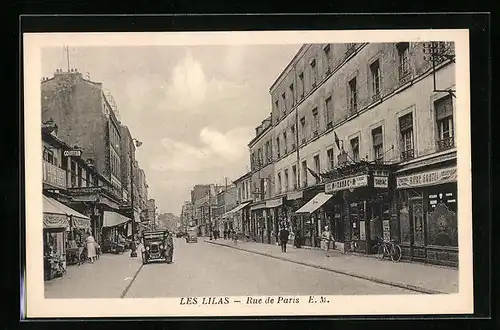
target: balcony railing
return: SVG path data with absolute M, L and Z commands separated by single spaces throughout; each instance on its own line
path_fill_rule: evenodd
M 62 189 L 66 188 L 66 171 L 48 162 L 43 161 L 42 165 L 43 171 L 43 182 Z
M 374 101 L 374 102 L 380 99 L 381 97 L 380 91 L 376 91 L 372 96 L 372 101 Z
M 447 138 L 446 138 L 436 141 L 437 149 L 437 151 L 442 151 L 450 149 L 455 147 L 454 141 L 454 137 L 452 136 Z
M 403 84 L 407 82 L 411 79 L 411 70 L 409 65 L 408 64 L 398 65 L 398 75 L 400 83 L 401 84 Z
M 414 149 L 410 149 L 401 152 L 401 160 L 404 161 L 412 159 L 415 157 L 414 154 Z

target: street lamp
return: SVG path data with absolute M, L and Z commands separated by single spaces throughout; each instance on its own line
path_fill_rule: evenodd
M 131 196 L 132 222 L 132 237 L 131 250 L 130 257 L 137 257 L 137 248 L 135 239 L 136 231 L 135 215 L 134 200 L 134 176 L 133 163 L 132 150 L 131 148 L 129 153 L 130 163 L 130 171 L 131 169 L 130 178 Z M 143 143 L 133 137 L 132 141 L 137 148 L 141 146 L 142 144 Z

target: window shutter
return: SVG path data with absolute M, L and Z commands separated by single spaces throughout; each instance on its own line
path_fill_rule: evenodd
M 435 102 L 435 107 L 437 121 L 442 119 L 453 115 L 453 105 L 451 96 L 447 96 L 440 99 Z

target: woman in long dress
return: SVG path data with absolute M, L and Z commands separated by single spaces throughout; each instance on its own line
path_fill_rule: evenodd
M 90 262 L 93 263 L 97 256 L 96 251 L 96 246 L 95 248 L 96 243 L 94 238 L 91 233 L 88 233 L 88 235 L 86 239 L 87 252 L 87 256 Z

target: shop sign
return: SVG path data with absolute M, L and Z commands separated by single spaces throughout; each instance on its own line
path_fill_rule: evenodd
M 278 199 L 277 199 L 266 201 L 266 208 L 274 208 L 282 205 L 284 199 L 280 198 Z
M 425 186 L 435 185 L 440 184 L 451 182 L 456 182 L 457 176 L 457 172 L 456 167 L 447 168 L 431 171 L 424 172 L 410 175 L 398 177 L 397 180 L 397 188 L 407 188 Z
M 66 157 L 81 157 L 82 153 L 82 151 L 77 149 L 73 150 L 64 150 L 63 155 Z
M 250 208 L 250 210 L 257 210 L 266 208 L 266 204 L 264 203 L 259 203 L 261 204 L 252 205 Z
M 331 193 L 342 190 L 358 188 L 359 187 L 367 186 L 368 184 L 368 176 L 366 175 L 361 175 L 359 176 L 353 177 L 335 181 L 325 184 L 325 193 Z
M 384 220 L 383 223 L 383 239 L 386 241 L 390 241 L 390 221 L 388 220 Z
M 299 191 L 295 192 L 291 192 L 287 194 L 287 200 L 294 200 L 303 198 L 303 193 L 302 191 Z
M 388 177 L 376 176 L 374 176 L 374 187 L 377 188 L 388 188 Z

